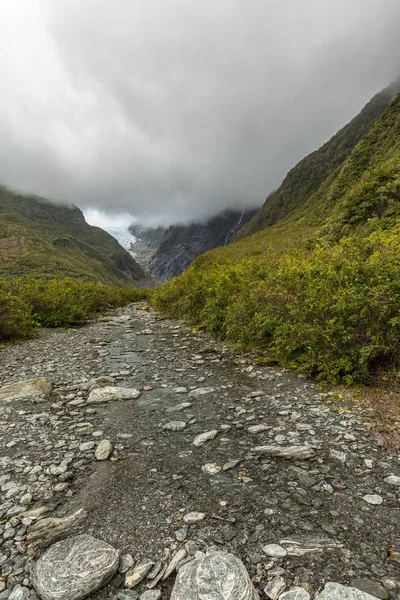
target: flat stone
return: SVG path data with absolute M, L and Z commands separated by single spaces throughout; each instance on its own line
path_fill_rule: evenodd
M 193 560 L 181 566 L 178 572 L 175 584 L 171 595 L 170 600 L 201 600 L 207 599 L 232 600 L 259 600 L 259 596 L 252 583 L 243 563 L 233 555 L 218 551 L 210 551 L 205 554 L 199 551 Z
M 380 495 L 376 494 L 368 494 L 363 497 L 363 500 L 369 504 L 374 505 L 379 505 L 383 503 L 383 499 Z
M 52 390 L 52 383 L 46 378 L 35 378 L 33 379 L 25 380 L 1 387 L 0 390 L 0 401 L 5 400 L 10 401 L 20 399 L 27 399 L 38 400 L 50 394 Z
M 282 539 L 279 542 L 281 546 L 285 549 L 290 556 L 302 556 L 314 552 L 324 552 L 339 549 L 343 547 L 342 543 L 336 540 L 328 538 L 320 538 L 308 536 L 297 537 Z
M 272 600 L 277 600 L 284 590 L 286 586 L 284 579 L 280 576 L 276 576 L 272 581 L 270 581 L 264 589 L 264 593 Z
M 113 451 L 113 445 L 109 440 L 105 439 L 101 441 L 100 441 L 95 451 L 95 458 L 99 461 L 103 461 L 108 459 L 112 453 Z
M 391 485 L 398 486 L 400 486 L 400 478 L 399 476 L 391 475 L 384 479 L 385 482 Z
M 130 554 L 126 554 L 121 556 L 119 565 L 118 572 L 124 574 L 134 565 L 134 560 L 133 558 Z
M 274 457 L 287 459 L 290 460 L 302 460 L 307 459 L 312 457 L 316 454 L 313 449 L 307 446 L 281 446 L 272 445 L 268 446 L 263 446 L 255 447 L 252 451 L 258 454 L 266 454 Z
M 79 600 L 99 590 L 114 576 L 118 569 L 119 563 L 119 552 L 108 544 L 89 535 L 81 535 L 58 542 L 49 548 L 38 560 L 32 568 L 31 581 L 39 596 L 44 600 Z
M 52 517 L 41 519 L 28 528 L 27 539 L 28 545 L 27 554 L 33 557 L 38 551 L 48 547 L 58 541 L 66 538 L 78 532 L 88 515 L 87 510 L 81 509 L 74 513 L 65 517 L 61 518 Z
M 173 422 L 166 423 L 163 427 L 164 430 L 175 431 L 181 431 L 185 429 L 187 425 L 186 426 L 186 422 L 180 421 L 171 421 Z
M 124 589 L 123 590 L 119 590 L 117 596 L 117 600 L 137 600 L 139 596 L 138 592 L 134 590 Z
M 140 600 L 160 600 L 162 595 L 160 590 L 147 590 L 140 596 Z
M 265 545 L 262 549 L 264 553 L 265 554 L 270 557 L 280 558 L 284 557 L 288 554 L 286 549 L 281 546 L 277 544 L 267 544 L 269 545 Z
M 317 596 L 317 600 L 376 600 L 376 597 L 370 595 L 352 587 L 348 587 L 337 583 L 330 582 L 325 585 L 324 590 Z
M 193 524 L 197 522 L 201 521 L 205 519 L 205 513 L 199 512 L 191 512 L 184 515 L 183 520 L 186 524 Z
M 193 445 L 197 447 L 199 447 L 203 445 L 208 441 L 213 440 L 216 436 L 218 432 L 217 430 L 212 430 L 198 435 L 193 441 Z
M 218 473 L 222 470 L 222 467 L 217 465 L 216 463 L 208 463 L 202 466 L 202 471 L 208 475 L 214 475 Z
M 310 596 L 309 594 L 304 588 L 300 587 L 293 587 L 292 589 L 282 594 L 279 598 L 279 600 L 310 600 Z
M 88 398 L 87 403 L 99 403 L 111 401 L 138 399 L 141 393 L 139 390 L 132 388 L 127 388 L 107 386 L 108 387 L 98 388 L 91 392 Z
M 127 572 L 125 578 L 125 584 L 127 588 L 132 588 L 139 584 L 147 575 L 150 571 L 154 564 L 154 562 L 150 560 L 143 560 L 132 570 Z
M 167 566 L 165 571 L 163 574 L 162 579 L 165 580 L 171 575 L 186 558 L 187 556 L 187 552 L 185 548 L 180 548 L 173 557 L 172 559 Z
M 259 425 L 254 425 L 249 427 L 247 431 L 252 434 L 257 434 L 268 430 L 272 428 L 271 427 L 267 425 L 263 424 L 257 424 Z
M 9 597 L 9 600 L 28 600 L 29 596 L 29 589 L 20 585 L 17 584 L 13 589 Z

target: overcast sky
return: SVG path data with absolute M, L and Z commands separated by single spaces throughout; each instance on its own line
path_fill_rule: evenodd
M 113 213 L 128 213 L 146 221 L 172 222 L 207 216 L 225 207 L 261 205 L 268 193 L 280 183 L 288 169 L 327 139 L 359 111 L 374 93 L 387 85 L 400 71 L 399 35 L 400 25 L 400 0 L 0 0 L 0 182 L 16 189 Z

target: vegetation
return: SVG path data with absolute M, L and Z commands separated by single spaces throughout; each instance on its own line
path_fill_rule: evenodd
M 38 326 L 55 327 L 63 327 L 79 323 L 92 317 L 98 312 L 149 298 L 150 291 L 145 289 L 140 290 L 130 286 L 117 287 L 93 282 L 84 282 L 69 278 L 57 279 L 36 279 L 8 278 L 0 277 L 0 341 L 4 341 L 31 336 Z
M 113 237 L 101 229 L 87 224 L 82 213 L 77 207 L 55 204 L 38 197 L 15 194 L 0 186 L 0 276 L 22 276 L 35 274 L 40 277 L 71 277 L 89 280 L 97 280 L 107 284 L 119 285 L 124 284 L 139 286 L 148 285 L 150 280 L 129 253 L 125 251 Z
M 284 206 L 282 211 L 290 211 L 274 225 L 225 247 L 199 257 L 186 273 L 156 290 L 152 299 L 156 308 L 171 315 L 205 327 L 219 337 L 247 347 L 263 349 L 267 357 L 332 383 L 342 380 L 347 383 L 365 381 L 378 373 L 382 378 L 400 367 L 400 94 L 346 157 L 342 165 L 324 179 L 319 187 L 298 205 Z

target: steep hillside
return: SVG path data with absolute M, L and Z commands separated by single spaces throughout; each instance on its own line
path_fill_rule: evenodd
M 0 275 L 47 275 L 61 277 L 68 276 L 117 284 L 125 283 L 140 286 L 147 284 L 149 279 L 144 271 L 113 237 L 101 229 L 87 224 L 81 211 L 75 206 L 66 206 L 55 204 L 38 197 L 14 194 L 2 186 L 0 192 Z
M 257 347 L 264 352 L 266 361 L 277 361 L 330 382 L 346 381 L 395 380 L 400 367 L 400 93 L 354 148 L 344 162 L 329 175 L 318 189 L 277 223 L 248 237 L 198 257 L 184 274 L 156 290 L 153 300 L 156 307 L 166 313 L 204 327 L 220 337 L 251 348 Z
M 195 222 L 188 225 L 175 225 L 170 227 L 165 231 L 149 267 L 150 274 L 159 279 L 164 280 L 183 272 L 197 256 L 209 250 L 228 244 L 232 240 L 242 224 L 247 222 L 255 215 L 255 210 L 240 211 L 236 210 L 226 210 L 203 223 Z
M 360 113 L 320 148 L 303 159 L 289 172 L 278 190 L 270 194 L 263 207 L 247 225 L 242 228 L 238 234 L 237 239 L 241 239 L 276 223 L 306 202 L 309 197 L 321 186 L 328 177 L 333 175 L 349 156 L 356 145 L 387 108 L 396 93 L 400 92 L 400 78 L 371 99 Z

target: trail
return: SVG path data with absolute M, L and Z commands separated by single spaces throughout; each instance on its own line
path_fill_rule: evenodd
M 164 560 L 189 539 L 200 549 L 214 545 L 230 550 L 244 562 L 260 593 L 273 578 L 282 577 L 287 586 L 304 585 L 312 595 L 328 581 L 352 584 L 378 597 L 398 598 L 399 565 L 387 551 L 400 540 L 399 501 L 400 456 L 381 447 L 368 426 L 368 413 L 337 399 L 303 376 L 252 364 L 201 333 L 193 333 L 189 327 L 160 317 L 138 305 L 117 310 L 83 327 L 66 331 L 42 331 L 38 338 L 0 349 L 0 386 L 34 377 L 48 377 L 53 384 L 53 395 L 40 405 L 28 400 L 0 401 L 0 600 L 16 582 L 29 587 L 26 535 L 30 527 L 18 518 L 21 497 L 31 494 L 30 508 L 47 505 L 50 514 L 62 516 L 84 507 L 89 513 L 82 530 L 104 540 L 136 559 Z M 135 400 L 112 401 L 99 405 L 87 404 L 89 388 L 97 377 L 107 377 L 106 384 L 140 389 L 142 394 Z M 110 440 L 115 447 L 110 461 L 97 462 L 93 454 L 100 439 Z M 107 599 L 124 584 L 121 574 L 92 598 Z M 268 544 L 281 544 L 289 553 L 283 558 L 269 558 L 262 549 Z M 216 430 L 215 438 L 198 447 L 192 444 L 198 434 Z M 193 511 L 204 513 L 206 518 L 189 526 L 182 518 Z M 48 471 L 65 460 L 68 468 L 57 476 Z M 168 598 L 174 576 L 162 584 L 163 597 Z M 179 420 L 183 429 L 175 432 L 163 426 Z M 291 457 L 293 445 L 302 448 L 304 458 Z M 277 448 L 288 448 L 289 458 L 276 457 Z

